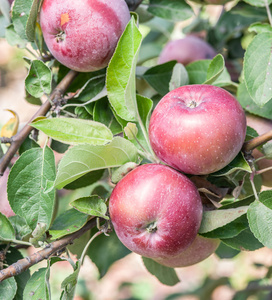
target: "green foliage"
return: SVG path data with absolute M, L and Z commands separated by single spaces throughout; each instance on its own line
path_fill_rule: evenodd
M 75 240 L 75 247 L 79 246 L 82 256 L 73 264 L 69 258 L 52 256 L 46 268 L 42 268 L 30 275 L 30 270 L 0 283 L 0 299 L 51 299 L 49 279 L 51 265 L 61 260 L 70 260 L 74 270 L 61 284 L 61 299 L 70 299 L 74 297 L 81 265 L 86 253 L 98 269 L 100 278 L 104 277 L 112 264 L 131 252 L 120 242 L 114 231 L 105 232 L 109 229 L 108 198 L 114 186 L 125 174 L 139 164 L 157 162 L 149 142 L 148 131 L 150 115 L 159 100 L 171 90 L 187 84 L 208 84 L 225 88 L 238 99 L 245 111 L 272 120 L 271 89 L 272 71 L 271 58 L 272 32 L 267 5 L 271 9 L 272 0 L 243 0 L 226 7 L 216 21 L 207 14 L 206 6 L 194 5 L 193 1 L 175 0 L 146 0 L 139 6 L 148 14 L 146 19 L 139 18 L 134 13 L 119 41 L 108 67 L 92 73 L 79 73 L 64 93 L 60 99 L 53 99 L 52 108 L 45 117 L 37 117 L 29 125 L 46 135 L 46 141 L 36 140 L 29 136 L 22 141 L 18 154 L 19 158 L 12 166 L 8 180 L 8 200 L 16 216 L 8 218 L 0 213 L 0 251 L 8 250 L 3 261 L 4 266 L 15 263 L 24 256 L 13 246 L 22 243 L 46 247 L 47 243 L 53 242 L 82 229 L 91 218 L 100 218 L 101 227 L 92 229 L 94 235 L 101 229 L 108 235 L 99 235 L 89 244 L 85 245 L 90 232 L 83 239 Z M 219 258 L 233 258 L 242 250 L 253 251 L 262 247 L 271 248 L 272 223 L 272 191 L 261 192 L 261 176 L 255 177 L 254 162 L 241 151 L 235 159 L 224 168 L 208 176 L 209 182 L 223 194 L 219 196 L 205 186 L 210 196 L 209 208 L 204 214 L 199 232 L 202 236 L 221 239 L 222 243 L 216 252 Z M 44 94 L 47 98 L 70 70 L 51 57 L 44 42 L 38 18 L 41 0 L 15 0 L 11 15 L 8 1 L 0 0 L 0 36 L 5 38 L 11 46 L 27 50 L 25 60 L 28 73 L 25 79 L 26 101 L 41 107 Z M 212 59 L 197 60 L 185 66 L 173 60 L 159 65 L 157 59 L 166 42 L 189 33 L 198 34 L 205 31 L 207 40 L 219 53 Z M 161 283 L 172 286 L 179 282 L 176 272 L 147 258 L 142 258 L 147 271 L 156 276 Z M 231 285 L 226 278 L 212 279 L 207 277 L 201 288 L 191 291 L 190 295 L 197 295 L 202 299 L 208 299 L 219 285 Z M 271 144 L 265 144 L 261 150 L 271 159 Z M 248 128 L 246 141 L 258 136 L 254 129 Z M 233 299 L 242 299 L 253 294 L 238 291 Z M 174 25 L 185 20 L 189 26 L 180 28 Z M 62 155 L 56 168 L 54 152 Z M 167 297 L 173 299 L 186 293 L 181 293 Z M 2 157 L 7 147 L 0 147 Z M 196 7 L 200 9 L 198 15 L 193 14 Z M 257 285 L 262 287 L 264 283 L 260 280 Z

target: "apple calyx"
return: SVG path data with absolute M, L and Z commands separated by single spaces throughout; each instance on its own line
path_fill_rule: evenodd
M 146 228 L 147 232 L 150 233 L 154 233 L 158 230 L 157 223 L 155 220 L 154 222 L 153 222 L 149 224 L 148 225 Z
M 63 41 L 64 40 L 65 40 L 66 35 L 64 31 L 60 31 L 56 36 L 56 42 L 59 43 Z
M 196 108 L 198 105 L 196 101 L 192 100 L 193 101 L 189 101 L 191 102 L 187 105 L 185 105 L 189 108 Z

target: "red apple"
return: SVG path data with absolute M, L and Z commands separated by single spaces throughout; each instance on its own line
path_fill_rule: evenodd
M 195 186 L 186 176 L 167 166 L 158 164 L 146 164 L 138 167 L 126 175 L 115 187 L 110 197 L 109 206 L 110 217 L 117 235 L 122 243 L 132 251 L 149 258 L 164 258 L 176 255 L 187 248 L 194 240 L 199 229 L 202 217 L 203 210 L 200 196 Z
M 42 6 L 40 14 L 40 21 L 45 41 L 50 51 L 54 57 L 64 65 L 71 69 L 82 72 L 86 72 L 98 70 L 106 67 L 113 54 L 118 41 L 126 26 L 130 18 L 128 7 L 124 0 L 82 0 L 78 1 L 70 0 L 44 0 Z
M 155 259 L 155 261 L 163 265 L 168 267 L 175 268 L 190 266 L 198 263 L 204 260 L 214 253 L 220 243 L 220 239 L 215 239 L 205 238 L 201 236 L 197 235 L 197 236 L 191 245 L 186 249 L 176 256 L 175 256 L 168 258 L 159 259 Z
M 189 174 L 202 175 L 211 173 L 219 170 L 231 162 L 240 151 L 244 141 L 246 133 L 246 119 L 245 114 L 240 104 L 230 93 L 223 89 L 212 85 L 190 85 L 180 87 L 170 92 L 164 96 L 155 108 L 151 116 L 149 128 L 149 135 L 151 146 L 155 153 L 162 161 L 175 168 L 185 173 Z
M 251 114 L 247 114 L 246 116 L 247 120 L 247 125 L 251 127 L 256 130 L 259 135 L 261 135 L 271 130 L 272 130 L 272 120 L 267 119 L 256 116 Z M 272 170 L 271 170 L 261 174 L 262 179 L 262 183 L 263 185 L 268 187 L 272 187 Z M 263 159 L 257 161 L 257 165 L 259 170 L 264 169 L 271 167 L 272 167 L 272 160 L 270 159 L 263 158 Z M 254 149 L 252 153 L 255 159 L 256 159 L 260 158 L 264 156 L 262 152 L 261 153 L 258 149 Z M 271 140 L 270 143 L 272 143 Z
M 190 35 L 182 39 L 175 40 L 168 42 L 161 53 L 159 57 L 158 62 L 160 64 L 173 60 L 175 60 L 181 64 L 186 65 L 192 62 L 199 60 L 208 59 L 212 59 L 216 54 L 215 50 L 206 42 L 202 39 L 192 35 Z
M 6 216 L 6 217 L 10 217 L 15 215 L 15 214 L 11 208 L 7 197 L 7 184 L 9 172 L 9 169 L 6 169 L 3 175 L 4 176 L 0 176 L 0 212 Z

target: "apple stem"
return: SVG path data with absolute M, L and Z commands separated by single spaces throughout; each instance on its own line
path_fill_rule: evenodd
M 267 142 L 271 140 L 272 140 L 272 130 L 270 130 L 270 131 L 252 139 L 244 143 L 243 148 L 242 146 L 242 151 L 247 153 Z
M 256 171 L 256 174 L 259 175 L 268 171 L 272 170 L 272 166 L 270 167 L 269 167 Z
M 254 195 L 256 200 L 259 201 L 258 193 L 257 192 L 254 182 L 254 176 L 256 175 L 256 171 L 255 171 L 251 173 L 250 176 L 250 181 Z

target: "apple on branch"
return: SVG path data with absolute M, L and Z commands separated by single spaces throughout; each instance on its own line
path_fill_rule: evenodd
M 195 61 L 200 60 L 207 59 L 211 59 L 216 56 L 216 52 L 207 42 L 200 38 L 192 35 L 189 35 L 184 38 L 168 42 L 162 51 L 159 57 L 158 62 L 160 64 L 165 63 L 172 60 L 176 60 L 179 63 L 186 65 Z
M 201 223 L 203 210 L 201 199 L 196 187 L 186 176 L 167 166 L 158 164 L 144 164 L 131 171 L 122 179 L 116 185 L 110 197 L 109 204 L 109 211 L 112 223 L 119 239 L 130 250 L 143 256 L 156 259 L 168 258 L 177 255 L 188 247 L 195 240 Z
M 230 93 L 223 89 L 212 85 L 190 85 L 183 86 L 171 91 L 162 98 L 155 108 L 151 116 L 149 127 L 149 135 L 151 146 L 156 155 L 164 162 L 176 169 L 188 174 L 201 175 L 209 174 L 217 171 L 229 164 L 240 151 L 244 142 L 246 133 L 246 116 L 240 104 Z
M 157 262 L 165 266 L 173 268 L 177 268 L 190 266 L 198 263 L 204 260 L 214 253 L 218 247 L 220 243 L 220 239 L 215 239 L 207 238 L 197 235 L 197 236 L 191 245 L 186 249 L 179 254 L 175 256 L 168 258 L 163 258 L 153 259 Z
M 128 7 L 124 0 L 83 0 L 79 1 L 69 0 L 44 0 L 42 6 L 40 14 L 40 22 L 45 41 L 48 48 L 54 57 L 64 65 L 73 70 L 81 72 L 87 72 L 99 70 L 107 66 L 115 50 L 118 41 L 130 19 L 130 15 Z

